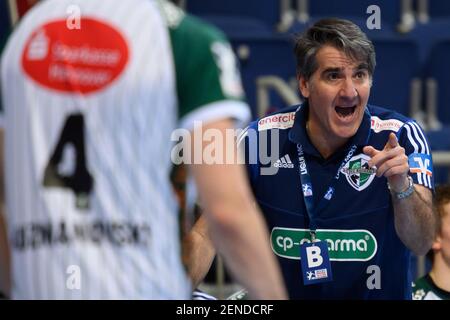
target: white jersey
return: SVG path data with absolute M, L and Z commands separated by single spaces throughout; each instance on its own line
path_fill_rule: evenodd
M 150 0 L 48 0 L 40 3 L 23 19 L 6 46 L 1 67 L 6 146 L 6 189 L 8 234 L 12 249 L 13 299 L 189 299 L 191 290 L 180 256 L 178 206 L 168 177 L 172 168 L 170 135 L 177 126 L 178 117 L 175 70 L 169 33 L 157 5 Z

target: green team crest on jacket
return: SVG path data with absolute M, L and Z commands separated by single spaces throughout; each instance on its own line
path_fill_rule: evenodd
M 373 258 L 377 251 L 377 241 L 375 237 L 370 231 L 361 229 L 353 230 L 318 229 L 316 232 L 316 239 L 322 241 L 326 241 L 328 245 L 329 256 L 331 261 L 367 261 Z M 277 255 L 286 258 L 300 260 L 300 245 L 306 242 L 311 242 L 310 229 L 299 229 L 275 227 L 271 233 L 271 244 L 273 252 Z
M 370 157 L 364 154 L 360 154 L 353 157 L 349 160 L 341 171 L 346 177 L 347 180 L 352 187 L 358 191 L 362 191 L 370 185 L 374 178 L 376 173 L 375 169 L 369 168 L 368 162 L 370 159 Z

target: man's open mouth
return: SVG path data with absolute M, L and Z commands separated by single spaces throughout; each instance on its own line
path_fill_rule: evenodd
M 344 107 L 336 106 L 335 109 L 339 117 L 343 117 L 344 118 L 353 115 L 355 111 L 357 106 L 355 105 L 351 107 Z

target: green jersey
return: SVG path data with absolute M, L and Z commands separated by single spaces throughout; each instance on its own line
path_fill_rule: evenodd
M 450 292 L 444 290 L 440 288 L 436 285 L 432 279 L 429 274 L 428 274 L 423 277 L 416 280 L 413 284 L 413 300 L 450 300 Z

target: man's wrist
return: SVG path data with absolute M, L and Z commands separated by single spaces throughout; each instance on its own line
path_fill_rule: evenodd
M 395 179 L 395 181 L 389 181 L 389 178 L 388 181 L 388 186 L 390 191 L 394 193 L 400 193 L 406 191 L 410 185 L 409 176 L 410 175 L 406 174 L 403 179 L 402 178 L 400 182 L 398 179 Z
M 408 197 L 411 196 L 414 191 L 414 182 L 412 178 L 408 175 L 407 178 L 408 182 L 407 187 L 400 191 L 395 191 L 388 183 L 388 187 L 394 197 L 398 199 L 403 199 Z

